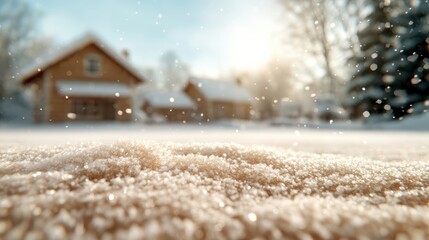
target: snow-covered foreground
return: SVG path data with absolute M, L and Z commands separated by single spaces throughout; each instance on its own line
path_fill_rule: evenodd
M 281 128 L 252 130 L 216 129 L 146 129 L 121 127 L 112 130 L 76 129 L 72 130 L 47 129 L 1 130 L 0 138 L 0 239 L 18 239 L 24 237 L 31 239 L 96 238 L 147 239 L 248 239 L 259 237 L 268 239 L 301 238 L 353 238 L 374 239 L 402 237 L 417 239 L 429 239 L 429 135 L 416 133 L 301 131 Z

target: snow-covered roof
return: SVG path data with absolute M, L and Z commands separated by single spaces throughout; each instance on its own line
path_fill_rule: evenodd
M 216 80 L 197 78 L 191 78 L 190 82 L 200 89 L 201 93 L 209 100 L 220 101 L 225 101 L 240 102 L 251 103 L 252 97 L 248 91 L 233 81 L 226 81 Z
M 158 90 L 154 90 L 150 92 L 146 92 L 144 98 L 144 102 L 146 102 L 152 106 L 152 107 L 161 108 L 194 108 L 195 106 L 194 102 L 184 93 L 180 91 Z
M 49 52 L 35 60 L 33 65 L 26 67 L 23 71 L 21 79 L 21 83 L 25 83 L 31 79 L 35 75 L 40 72 L 45 70 L 52 65 L 56 63 L 65 57 L 92 43 L 99 47 L 101 49 L 110 57 L 123 67 L 130 73 L 134 76 L 141 81 L 144 81 L 144 77 L 140 74 L 138 70 L 133 67 L 130 63 L 114 50 L 105 44 L 100 38 L 95 35 L 91 33 L 87 33 L 80 38 L 71 43 L 66 46 L 57 49 L 53 52 Z
M 117 83 L 94 82 L 90 82 L 82 80 L 80 81 L 74 80 L 59 80 L 56 86 L 59 94 L 66 96 L 80 96 L 103 97 L 127 97 L 131 96 L 131 91 L 129 87 L 125 84 Z

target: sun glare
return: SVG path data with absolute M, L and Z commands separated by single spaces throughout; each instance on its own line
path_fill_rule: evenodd
M 268 24 L 256 23 L 246 23 L 246 24 L 232 28 L 232 31 L 228 40 L 229 60 L 234 69 L 237 70 L 253 71 L 262 68 L 272 57 L 275 44 L 273 37 L 274 32 L 272 26 Z

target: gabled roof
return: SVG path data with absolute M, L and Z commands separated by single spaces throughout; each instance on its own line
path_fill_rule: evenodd
M 188 109 L 196 107 L 195 106 L 194 102 L 184 93 L 181 91 L 162 90 L 158 89 L 160 90 L 153 90 L 149 92 L 146 92 L 144 96 L 144 102 L 148 104 L 153 107 L 160 108 L 184 108 Z
M 216 101 L 228 102 L 232 102 L 251 103 L 252 101 L 252 97 L 250 93 L 245 89 L 234 81 L 229 81 L 215 80 L 199 78 L 190 78 L 190 83 L 195 85 L 201 92 L 207 100 Z
M 139 80 L 143 82 L 144 78 L 130 63 L 103 42 L 100 38 L 95 35 L 91 33 L 88 33 L 66 46 L 56 50 L 55 52 L 47 54 L 41 57 L 40 61 L 36 61 L 34 65 L 26 68 L 23 72 L 21 79 L 21 84 L 25 84 L 31 81 L 31 79 L 41 72 L 54 65 L 72 54 L 77 51 L 91 44 L 94 44 L 107 55 L 126 70 L 132 75 Z

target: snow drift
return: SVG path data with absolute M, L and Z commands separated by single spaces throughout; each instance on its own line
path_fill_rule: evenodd
M 113 238 L 128 239 L 249 239 L 258 237 L 269 239 L 299 238 L 303 239 L 320 238 L 349 238 L 376 239 L 402 237 L 426 240 L 429 236 L 429 163 L 425 161 L 373 161 L 368 159 L 325 154 L 314 154 L 262 147 L 227 144 L 196 144 L 121 142 L 113 144 L 73 144 L 50 147 L 4 149 L 0 151 L 0 239 L 62 239 L 66 238 L 77 239 Z

